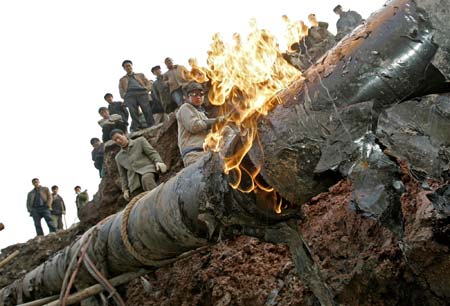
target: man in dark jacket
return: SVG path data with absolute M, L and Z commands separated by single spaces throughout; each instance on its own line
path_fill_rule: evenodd
M 152 94 L 154 97 L 153 101 L 157 100 L 163 108 L 165 113 L 169 113 L 175 110 L 177 106 L 171 99 L 171 97 L 168 85 L 164 82 L 162 73 L 161 71 L 161 67 L 158 65 L 151 68 L 151 71 L 157 79 L 153 82 L 152 89 Z
M 52 210 L 51 212 L 53 221 L 57 228 L 57 232 L 64 229 L 63 219 L 62 221 L 62 215 L 65 215 L 66 211 L 66 209 L 64 201 L 62 197 L 58 194 L 58 190 L 59 190 L 58 186 L 55 185 L 51 187 L 52 193 L 53 204 L 52 205 Z
M 52 196 L 48 188 L 41 186 L 38 178 L 33 178 L 32 183 L 34 187 L 27 195 L 27 209 L 33 219 L 35 226 L 36 232 L 38 236 L 43 236 L 43 230 L 41 224 L 41 219 L 44 218 L 48 226 L 50 232 L 55 232 L 56 228 L 54 224 L 51 216 L 52 202 Z
M 93 147 L 93 149 L 91 153 L 92 157 L 92 159 L 94 162 L 94 167 L 99 170 L 100 179 L 104 177 L 105 173 L 103 166 L 104 152 L 104 144 L 97 138 L 93 138 L 89 141 Z
M 337 32 L 335 37 L 337 41 L 341 40 L 343 37 L 349 33 L 360 24 L 364 21 L 359 13 L 355 11 L 349 10 L 344 12 L 341 5 L 337 5 L 333 10 L 336 15 L 340 16 L 336 24 Z
M 121 116 L 117 114 L 110 115 L 108 109 L 105 107 L 100 107 L 98 111 L 102 119 L 97 122 L 101 126 L 102 130 L 102 140 L 104 143 L 111 139 L 110 136 L 110 132 L 115 129 L 119 129 L 123 131 L 125 134 L 127 131 L 127 127 L 126 123 L 122 120 Z
M 123 122 L 125 122 L 128 126 L 129 113 L 127 108 L 124 102 L 117 101 L 113 101 L 113 96 L 111 93 L 107 93 L 104 95 L 104 99 L 108 104 L 108 110 L 110 115 L 117 114 L 121 116 Z

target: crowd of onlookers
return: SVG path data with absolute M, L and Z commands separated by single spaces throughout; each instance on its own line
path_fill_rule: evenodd
M 100 107 L 98 111 L 101 117 L 98 122 L 102 131 L 101 141 L 98 137 L 91 138 L 92 152 L 92 158 L 94 165 L 99 171 L 100 178 L 104 176 L 105 172 L 102 165 L 105 143 L 112 139 L 113 131 L 121 131 L 125 136 L 129 136 L 138 131 L 147 128 L 165 121 L 168 114 L 178 109 L 189 99 L 187 89 L 190 84 L 194 83 L 201 87 L 202 98 L 208 89 L 208 84 L 205 70 L 198 67 L 194 59 L 189 60 L 192 69 L 188 70 L 185 66 L 174 64 L 172 59 L 168 57 L 164 60 L 167 70 L 164 74 L 160 65 L 152 67 L 151 71 L 155 78 L 154 80 L 149 80 L 144 73 L 138 73 L 133 70 L 133 64 L 131 60 L 126 60 L 121 63 L 126 75 L 119 79 L 119 92 L 123 101 L 115 101 L 112 93 L 107 93 L 103 96 L 108 105 Z
M 117 144 L 121 148 L 115 158 L 120 178 L 123 197 L 127 200 L 140 191 L 149 191 L 157 186 L 158 176 L 168 170 L 160 155 L 144 137 L 136 137 L 139 130 L 145 129 L 165 121 L 168 113 L 175 112 L 178 126 L 178 146 L 185 168 L 205 154 L 203 147 L 204 140 L 213 125 L 225 119 L 221 116 L 216 116 L 217 112 L 208 102 L 206 97 L 210 86 L 206 69 L 199 67 L 195 59 L 189 59 L 191 70 L 181 65 L 176 65 L 168 56 L 164 61 L 167 70 L 163 73 L 160 65 L 150 68 L 155 80 L 149 80 L 144 73 L 134 72 L 132 60 L 125 60 L 121 63 L 126 74 L 119 79 L 119 93 L 123 101 L 116 101 L 111 93 L 107 93 L 103 96 L 108 106 L 99 107 L 98 112 L 101 118 L 98 123 L 102 131 L 101 140 L 95 137 L 90 140 L 93 149 L 91 153 L 95 168 L 99 169 L 99 176 L 104 177 L 106 173 L 103 164 L 105 146 L 108 142 Z M 35 178 L 32 182 L 35 188 L 28 193 L 27 208 L 34 220 L 37 234 L 43 235 L 40 219 L 44 218 L 51 232 L 63 228 L 62 217 L 65 213 L 64 201 L 58 194 L 58 186 L 52 186 L 52 193 L 45 187 L 40 186 L 39 180 Z M 314 14 L 309 16 L 315 21 L 308 31 L 308 36 L 300 40 L 296 47 L 299 55 L 307 54 L 311 63 L 311 56 L 316 57 L 324 50 L 328 50 L 330 38 L 335 41 L 334 36 L 327 31 L 328 23 L 316 22 Z M 337 39 L 341 38 L 363 21 L 360 15 L 353 11 L 343 11 L 339 4 L 333 11 L 340 16 L 337 25 Z M 78 211 L 87 203 L 89 198 L 86 191 L 82 192 L 80 186 L 75 186 Z M 298 66 L 303 69 L 301 61 Z
M 27 195 L 27 204 L 26 202 L 27 209 L 34 221 L 36 232 L 38 236 L 43 236 L 43 230 L 41 224 L 41 220 L 43 217 L 46 222 L 50 232 L 55 232 L 67 228 L 64 216 L 66 212 L 66 207 L 63 198 L 58 193 L 60 188 L 56 185 L 52 185 L 50 193 L 49 187 L 41 186 L 39 178 L 33 178 L 32 183 L 34 187 Z M 80 186 L 75 186 L 74 190 L 76 194 L 76 206 L 78 211 L 85 206 L 89 199 L 88 190 L 82 191 Z

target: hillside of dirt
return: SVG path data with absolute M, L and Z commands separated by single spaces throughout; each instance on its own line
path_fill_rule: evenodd
M 404 219 L 404 234 L 401 240 L 379 223 L 356 212 L 349 205 L 352 195 L 351 181 L 342 180 L 328 191 L 317 196 L 303 207 L 304 218 L 298 222 L 298 226 L 320 266 L 322 275 L 339 303 L 345 305 L 450 305 L 450 256 L 449 243 L 450 220 L 437 212 L 428 196 L 440 187 L 441 183 L 429 181 L 427 191 L 411 175 L 410 169 L 405 164 L 402 168 L 402 179 L 407 191 L 400 197 Z M 230 229 L 223 237 L 221 242 L 173 264 L 157 269 L 143 278 L 135 280 L 120 289 L 128 305 L 319 305 L 311 291 L 304 286 L 297 273 L 287 246 L 268 243 L 255 238 L 239 235 L 239 230 Z M 13 261 L 1 269 L 0 287 L 5 286 L 46 260 L 59 250 L 70 244 L 87 228 L 110 214 L 122 209 L 127 204 L 121 195 L 113 158 L 119 148 L 113 144 L 106 146 L 106 165 L 108 174 L 99 185 L 99 190 L 82 214 L 81 223 L 74 228 L 32 240 L 25 244 L 14 245 L 2 250 L 2 260 L 17 249 L 20 253 Z M 175 139 L 176 133 L 176 120 L 172 117 L 163 125 L 143 133 L 160 152 L 166 152 L 162 159 L 171 167 L 171 171 L 161 178 L 161 182 L 174 175 L 181 165 Z
M 320 59 L 304 72 L 305 81 L 300 77 L 276 95 L 272 109 L 256 123 L 244 120 L 238 124 L 226 123 L 229 133 L 223 133 L 225 155 L 238 152 L 245 146 L 245 138 L 251 134 L 245 125 L 256 125 L 257 140 L 243 156 L 241 167 L 245 173 L 240 186 L 259 185 L 254 190 L 232 189 L 232 183 L 240 171 L 225 173 L 221 154 L 209 153 L 184 170 L 177 143 L 177 121 L 173 112 L 164 123 L 129 135 L 130 138 L 145 137 L 160 154 L 169 171 L 157 179 L 161 186 L 147 194 L 138 189 L 129 203 L 122 195 L 115 157 L 121 148 L 111 141 L 105 143 L 104 167 L 106 171 L 92 200 L 79 213 L 80 223 L 70 229 L 11 246 L 0 252 L 0 306 L 7 306 L 55 294 L 73 284 L 70 293 L 79 293 L 92 284 L 102 284 L 103 292 L 81 302 L 81 306 L 115 305 L 208 306 L 319 306 L 450 306 L 450 108 L 449 39 L 439 28 L 449 29 L 440 21 L 450 13 L 431 1 L 397 1 L 387 4 L 377 17 L 356 29 L 322 57 L 322 49 L 311 55 Z M 145 266 L 145 274 L 113 289 L 105 280 L 124 273 L 140 271 Z M 290 63 L 306 69 L 313 59 L 296 54 L 284 54 Z M 245 92 L 237 92 L 237 96 L 246 102 Z M 229 118 L 241 111 L 234 108 Z

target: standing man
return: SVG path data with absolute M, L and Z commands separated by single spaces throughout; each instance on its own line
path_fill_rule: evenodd
M 344 36 L 351 32 L 354 28 L 363 22 L 363 20 L 360 14 L 359 14 L 355 11 L 351 11 L 351 10 L 344 12 L 341 5 L 337 5 L 333 10 L 335 14 L 339 15 L 339 18 L 336 24 L 337 32 L 336 37 L 335 37 L 337 41 L 341 40 Z
M 127 137 L 120 129 L 111 131 L 112 140 L 121 147 L 115 158 L 119 172 L 124 198 L 128 201 L 132 193 L 140 187 L 145 191 L 149 191 L 153 189 L 157 186 L 156 181 L 158 172 L 164 173 L 167 171 L 167 167 L 162 160 L 159 154 L 144 137 L 139 137 L 135 139 L 128 139 Z
M 130 112 L 132 119 L 132 126 L 133 130 L 137 130 L 145 128 L 143 127 L 139 120 L 139 112 L 138 108 L 140 107 L 144 115 L 148 127 L 154 126 L 154 121 L 148 94 L 151 89 L 152 83 L 141 73 L 134 73 L 132 63 L 129 59 L 122 62 L 122 68 L 126 71 L 126 75 L 121 78 L 119 82 L 119 92 Z
M 52 206 L 52 211 L 51 211 L 53 222 L 57 228 L 57 231 L 63 230 L 64 228 L 62 217 L 66 213 L 66 209 L 65 204 L 63 199 L 58 193 L 59 189 L 57 185 L 51 186 L 53 203 Z
M 52 204 L 52 196 L 48 188 L 40 185 L 40 182 L 38 178 L 33 178 L 32 183 L 34 187 L 28 194 L 27 199 L 27 209 L 33 219 L 37 235 L 39 236 L 43 236 L 43 230 L 41 224 L 41 219 L 44 218 L 46 222 L 50 232 L 56 232 L 56 228 L 52 220 L 51 214 Z
M 92 144 L 93 149 L 91 153 L 92 159 L 94 163 L 94 167 L 99 170 L 99 174 L 100 178 L 104 178 L 105 172 L 103 167 L 104 153 L 104 144 L 97 138 L 93 138 L 90 140 L 91 146 Z
M 204 93 L 202 85 L 195 82 L 191 82 L 186 86 L 185 90 L 187 97 L 187 102 L 180 107 L 176 115 L 178 126 L 178 145 L 183 161 L 185 167 L 186 167 L 193 163 L 205 154 L 203 148 L 203 144 L 211 126 L 217 120 L 222 120 L 222 116 L 215 119 L 210 119 L 206 116 L 205 111 L 202 106 L 204 99 Z
M 161 71 L 161 67 L 158 65 L 151 68 L 151 72 L 157 79 L 153 82 L 152 88 L 152 92 L 155 98 L 155 99 L 159 101 L 163 108 L 165 113 L 167 114 L 174 111 L 177 106 L 177 104 L 172 101 L 168 85 L 163 80 L 163 76 Z
M 190 72 L 182 65 L 174 65 L 173 60 L 169 57 L 165 58 L 165 63 L 168 70 L 163 76 L 166 83 L 169 88 L 169 91 L 171 96 L 171 100 L 179 107 L 183 102 L 183 94 L 182 87 L 186 85 L 189 81 L 189 76 Z
M 89 196 L 86 189 L 82 193 L 81 191 L 81 187 L 79 186 L 75 186 L 74 189 L 77 196 L 76 195 L 76 200 L 75 200 L 77 208 L 77 213 L 78 217 L 80 215 L 79 213 L 82 208 L 87 204 L 89 200 Z
M 104 95 L 104 99 L 108 104 L 108 110 L 110 115 L 117 114 L 121 116 L 123 122 L 125 122 L 127 126 L 128 124 L 129 114 L 126 106 L 123 102 L 117 101 L 113 101 L 113 96 L 111 93 L 107 93 Z

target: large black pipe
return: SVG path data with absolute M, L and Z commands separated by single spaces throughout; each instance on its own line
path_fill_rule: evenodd
M 338 169 L 344 174 L 348 169 L 347 157 L 357 150 L 361 139 L 367 131 L 373 130 L 373 116 L 386 107 L 409 97 L 435 90 L 434 84 L 444 83 L 445 77 L 430 64 L 438 48 L 449 48 L 432 42 L 434 32 L 432 18 L 437 10 L 426 12 L 418 7 L 414 1 L 399 0 L 391 2 L 383 9 L 371 17 L 366 24 L 357 29 L 305 73 L 306 81 L 297 81 L 279 95 L 283 102 L 259 123 L 259 135 L 264 153 L 254 147 L 249 155 L 255 165 L 264 162 L 261 176 L 291 202 L 302 203 L 325 189 L 334 182 L 333 177 L 321 175 L 325 171 Z M 215 240 L 223 225 L 242 224 L 264 228 L 293 217 L 288 210 L 279 215 L 274 213 L 271 204 L 253 194 L 246 194 L 229 188 L 228 179 L 222 172 L 222 162 L 214 155 L 208 155 L 204 159 L 185 169 L 168 182 L 160 186 L 138 202 L 131 212 L 127 226 L 128 239 L 136 250 L 147 259 L 143 262 L 131 253 L 122 240 L 122 226 L 123 212 L 112 217 L 92 230 L 93 239 L 88 249 L 88 255 L 108 277 L 127 271 L 135 271 L 144 266 L 158 266 L 184 252 Z M 71 258 L 76 254 L 82 243 L 77 241 L 47 262 L 30 272 L 26 276 L 0 291 L 0 305 L 14 305 L 21 294 L 24 301 L 58 293 Z M 93 280 L 83 271 L 80 278 L 86 286 Z
M 427 12 L 412 0 L 397 0 L 388 2 L 383 9 L 371 15 L 367 22 L 356 29 L 328 52 L 304 73 L 305 79 L 296 81 L 288 88 L 277 95 L 282 102 L 258 123 L 258 133 L 263 151 L 257 146 L 253 146 L 249 154 L 254 164 L 263 163 L 261 174 L 267 183 L 273 187 L 291 202 L 299 204 L 324 191 L 339 178 L 337 174 L 347 175 L 351 166 L 349 159 L 361 149 L 361 140 L 367 132 L 374 131 L 378 114 L 385 108 L 408 98 L 441 91 L 448 87 L 444 75 L 431 64 L 437 51 L 441 49 L 449 50 L 448 38 L 440 41 L 446 45 L 437 45 L 433 39 L 436 32 L 434 21 L 436 16 L 450 17 L 448 9 L 450 1 L 443 7 L 429 5 Z M 449 34 L 450 28 L 447 22 L 445 26 Z M 434 1 L 418 1 L 426 4 Z
M 156 267 L 166 264 L 184 252 L 215 242 L 224 225 L 243 224 L 262 227 L 281 222 L 296 216 L 297 212 L 287 210 L 280 214 L 274 213 L 272 204 L 261 198 L 256 198 L 254 194 L 245 194 L 231 188 L 228 182 L 228 176 L 222 173 L 223 165 L 217 154 L 209 154 L 195 164 L 184 169 L 173 178 L 162 184 L 138 201 L 131 209 L 126 224 L 127 240 L 133 245 L 131 250 L 125 244 L 123 238 L 123 221 L 125 210 L 106 219 L 90 230 L 84 237 L 93 236 L 87 251 L 88 256 L 105 276 L 112 277 L 124 272 L 137 271 L 146 265 Z M 87 238 L 83 238 L 76 241 L 70 246 L 55 255 L 48 261 L 26 274 L 23 278 L 0 290 L 0 305 L 12 305 L 56 294 L 60 292 L 67 270 L 73 271 L 74 267 L 69 268 L 71 259 L 76 256 Z M 94 281 L 83 268 L 77 276 L 77 289 L 91 285 Z

